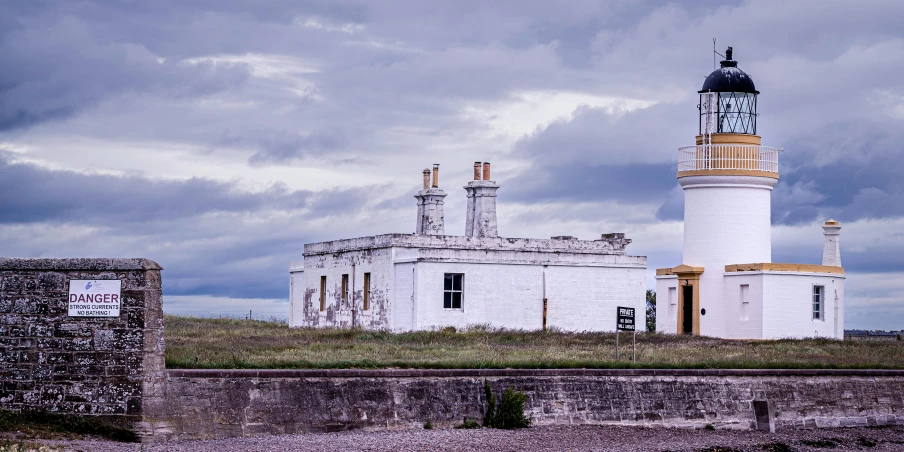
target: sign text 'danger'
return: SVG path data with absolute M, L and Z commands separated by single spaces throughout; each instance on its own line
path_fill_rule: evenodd
M 121 280 L 70 280 L 68 307 L 68 316 L 73 317 L 116 317 L 120 316 L 121 300 Z

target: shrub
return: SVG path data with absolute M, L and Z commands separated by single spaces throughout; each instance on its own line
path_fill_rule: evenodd
M 489 384 L 485 379 L 484 388 L 488 405 L 487 413 L 484 419 L 484 426 L 489 427 L 503 429 L 508 429 L 525 428 L 530 426 L 531 420 L 524 415 L 524 404 L 526 400 L 526 395 L 520 390 L 516 392 L 510 387 L 506 389 L 497 409 L 496 405 L 496 401 Z
M 485 378 L 484 383 L 484 389 L 485 395 L 487 402 L 488 407 L 485 415 L 483 424 L 487 427 L 493 427 L 494 425 L 496 402 L 496 400 L 491 388 L 487 380 Z
M 706 424 L 704 428 L 704 430 L 715 430 L 715 427 L 711 424 Z
M 466 418 L 465 418 L 462 423 L 455 426 L 454 427 L 454 428 L 459 429 L 477 429 L 481 428 L 481 425 L 477 422 L 473 420 Z
M 428 420 L 423 424 L 424 429 L 430 430 L 433 429 L 433 425 L 431 421 L 429 420 Z

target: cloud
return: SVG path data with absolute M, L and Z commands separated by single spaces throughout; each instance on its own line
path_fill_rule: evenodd
M 805 247 L 778 241 L 775 255 L 792 262 L 819 259 L 819 222 L 831 216 L 843 222 L 849 234 L 882 238 L 875 245 L 845 238 L 845 264 L 866 277 L 901 270 L 896 242 L 888 234 L 904 216 L 901 185 L 904 100 L 904 39 L 899 24 L 904 4 L 894 1 L 867 2 L 855 8 L 839 2 L 749 0 L 732 2 L 570 2 L 568 9 L 546 1 L 451 2 L 322 0 L 256 2 L 193 0 L 144 3 L 88 0 L 79 2 L 0 2 L 0 146 L 10 152 L 0 155 L 0 241 L 9 252 L 24 255 L 146 255 L 163 263 L 166 295 L 192 296 L 184 302 L 214 305 L 225 298 L 285 299 L 287 262 L 299 259 L 303 242 L 412 230 L 414 199 L 422 167 L 441 162 L 447 197 L 447 232 L 463 233 L 463 197 L 456 187 L 467 182 L 472 161 L 492 161 L 500 189 L 500 231 L 519 236 L 575 235 L 591 238 L 602 232 L 624 231 L 635 240 L 630 249 L 649 255 L 651 265 L 674 265 L 679 257 L 683 195 L 675 180 L 677 147 L 690 144 L 696 134 L 697 90 L 713 64 L 709 48 L 715 35 L 720 48 L 729 45 L 761 91 L 759 127 L 766 145 L 783 146 L 780 181 L 772 196 L 777 236 L 788 230 L 807 238 Z M 886 303 L 901 291 L 882 284 L 879 292 L 850 291 L 850 296 Z
M 5 30 L 0 50 L 0 59 L 6 68 L 0 75 L 0 131 L 22 128 L 48 121 L 66 118 L 94 105 L 106 98 L 127 92 L 153 92 L 160 96 L 183 97 L 205 96 L 238 86 L 247 79 L 247 70 L 239 66 L 214 66 L 207 64 L 189 65 L 163 58 L 153 53 L 143 44 L 131 42 L 106 42 L 92 29 L 92 25 L 78 17 L 70 15 L 49 17 L 40 15 L 21 17 L 18 23 Z

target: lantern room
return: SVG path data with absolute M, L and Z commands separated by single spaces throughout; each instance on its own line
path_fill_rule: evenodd
M 738 62 L 732 59 L 732 48 L 728 47 L 725 56 L 725 60 L 720 62 L 720 67 L 707 76 L 699 93 L 700 101 L 698 107 L 700 115 L 699 120 L 699 135 L 709 135 L 723 133 L 756 135 L 757 97 L 759 93 L 756 89 L 752 78 L 746 73 L 737 67 Z

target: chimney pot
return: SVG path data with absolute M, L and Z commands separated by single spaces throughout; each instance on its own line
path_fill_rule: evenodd
M 431 172 L 430 169 L 424 169 L 423 172 L 423 189 L 428 189 L 430 185 L 430 176 Z
M 484 162 L 483 165 L 483 172 L 482 177 L 483 175 L 483 180 L 487 180 L 486 181 L 490 180 L 490 163 L 488 162 Z
M 439 164 L 434 164 L 433 167 L 433 174 L 432 187 L 434 188 L 438 188 L 439 167 Z
M 481 180 L 481 166 L 482 162 L 474 162 L 474 179 L 472 180 Z

